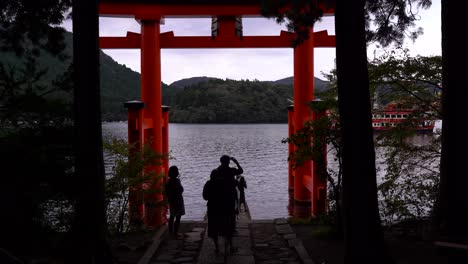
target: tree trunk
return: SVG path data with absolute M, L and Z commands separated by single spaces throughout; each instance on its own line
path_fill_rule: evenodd
M 375 158 L 375 154 L 371 121 L 371 109 L 368 74 L 365 32 L 364 0 L 355 1 L 343 0 L 337 0 L 335 12 L 336 48 L 336 58 L 339 110 L 342 128 L 343 144 L 343 191 L 342 195 L 345 239 L 345 263 L 388 263 L 389 259 L 385 251 L 383 236 L 378 207 Z
M 99 58 L 98 35 L 99 31 L 98 16 L 98 4 L 96 0 L 74 0 L 73 5 L 73 52 L 74 74 L 74 119 L 75 133 L 74 137 L 75 157 L 75 180 L 76 195 L 75 218 L 70 233 L 73 248 L 69 248 L 67 263 L 113 263 L 106 238 L 107 233 L 106 228 L 105 200 L 104 193 L 105 176 L 102 147 L 101 119 L 99 69 Z
M 458 45 L 465 42 L 462 40 L 463 34 L 457 28 L 458 23 L 455 19 L 464 17 L 464 10 L 454 4 L 450 8 L 448 0 L 442 0 L 442 10 L 441 14 L 442 28 L 442 85 L 443 89 L 441 102 L 442 110 L 442 150 L 440 168 L 440 184 L 438 200 L 433 219 L 435 225 L 442 234 L 441 240 L 447 239 L 452 242 L 468 244 L 468 197 L 465 192 L 468 185 L 467 169 L 465 164 L 468 146 L 468 137 L 465 136 L 467 130 L 463 128 L 468 110 L 463 105 L 468 97 L 468 91 L 466 87 L 466 70 L 467 52 L 466 48 L 457 49 Z

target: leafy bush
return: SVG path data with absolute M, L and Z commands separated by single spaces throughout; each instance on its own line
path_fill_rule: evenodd
M 168 156 L 159 154 L 151 149 L 150 143 L 144 145 L 142 150 L 135 145 L 130 145 L 123 139 L 112 138 L 104 141 L 104 148 L 112 165 L 109 173 L 106 177 L 106 205 L 109 230 L 113 233 L 122 233 L 137 225 L 142 224 L 137 221 L 132 224 L 129 220 L 129 210 L 133 209 L 129 207 L 129 196 L 134 194 L 137 198 L 137 204 L 131 206 L 139 207 L 145 202 L 145 196 L 162 192 L 162 187 L 155 189 L 154 188 L 163 178 L 165 174 L 157 174 L 149 168 L 152 166 L 157 166 L 162 164 L 162 160 Z M 164 205 L 166 201 L 159 201 L 154 205 L 159 206 Z M 129 190 L 133 191 L 130 195 Z

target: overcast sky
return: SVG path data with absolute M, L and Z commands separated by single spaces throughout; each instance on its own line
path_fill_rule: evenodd
M 243 79 L 276 80 L 293 76 L 293 51 L 290 47 L 283 49 L 162 49 L 161 54 L 162 81 L 167 84 L 185 78 L 197 76 L 206 76 L 239 80 Z M 421 19 L 416 25 L 424 29 L 424 34 L 417 39 L 415 43 L 409 41 L 406 45 L 411 51 L 411 55 L 441 55 L 441 42 L 440 1 L 433 1 L 433 5 L 429 10 L 421 11 L 419 15 Z M 175 36 L 211 36 L 211 18 L 173 18 L 165 19 L 165 23 L 161 27 L 161 32 L 174 31 Z M 100 36 L 125 36 L 127 31 L 140 33 L 140 26 L 137 21 L 131 18 L 100 17 Z M 262 18 L 243 18 L 243 36 L 254 35 L 279 35 L 281 30 L 286 30 L 284 25 L 278 25 L 275 21 Z M 315 48 L 314 55 L 314 76 L 323 79 L 322 72 L 328 73 L 334 68 L 335 48 Z M 119 63 L 127 66 L 135 71 L 140 72 L 140 49 L 106 49 L 102 50 Z M 333 17 L 325 17 L 314 27 L 314 31 L 328 30 L 329 35 L 335 35 Z M 72 31 L 71 22 L 67 21 L 64 26 L 68 31 Z M 375 49 L 371 47 L 368 51 L 368 55 L 371 59 Z

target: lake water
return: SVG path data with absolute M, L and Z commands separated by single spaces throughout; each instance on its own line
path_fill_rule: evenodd
M 170 159 L 170 165 L 178 166 L 181 176 L 181 180 L 185 190 L 183 194 L 185 202 L 186 214 L 182 219 L 189 220 L 202 220 L 206 210 L 206 202 L 202 197 L 202 190 L 204 183 L 209 179 L 210 171 L 220 165 L 219 158 L 224 154 L 235 157 L 243 168 L 248 187 L 246 191 L 246 198 L 253 219 L 267 219 L 289 216 L 288 209 L 289 198 L 288 191 L 288 170 L 287 157 L 288 145 L 280 142 L 288 136 L 288 124 L 169 124 L 169 138 L 170 154 L 174 159 Z M 127 140 L 127 122 L 112 122 L 103 124 L 103 136 L 114 136 Z M 430 140 L 431 135 L 421 135 L 414 138 L 416 144 L 424 144 Z M 333 166 L 334 160 L 329 156 L 329 166 Z M 440 129 L 440 121 L 435 126 Z M 377 159 L 379 159 L 379 154 L 377 150 Z M 232 162 L 230 166 L 235 166 Z
M 181 176 L 181 181 L 184 188 L 184 198 L 186 211 L 185 220 L 202 220 L 206 210 L 206 202 L 202 197 L 203 184 L 209 179 L 210 171 L 220 165 L 219 158 L 224 154 L 235 157 L 244 170 L 244 176 L 247 182 L 246 199 L 253 219 L 268 219 L 288 216 L 288 166 L 287 162 L 288 148 L 287 144 L 281 143 L 282 139 L 288 136 L 288 124 L 169 124 L 169 139 L 170 155 L 175 158 L 169 161 L 170 166 L 174 165 L 178 166 Z M 103 124 L 103 133 L 104 137 L 111 135 L 127 140 L 127 122 L 111 122 Z M 230 166 L 236 166 L 231 162 Z

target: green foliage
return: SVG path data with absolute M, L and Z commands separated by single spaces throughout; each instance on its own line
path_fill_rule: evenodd
M 296 46 L 309 37 L 309 28 L 312 28 L 315 23 L 320 20 L 323 15 L 323 10 L 319 5 L 325 4 L 326 7 L 334 7 L 334 1 L 326 0 L 319 1 L 315 0 L 306 1 L 302 0 L 283 1 L 271 0 L 262 0 L 262 7 L 261 11 L 262 15 L 268 18 L 274 18 L 277 23 L 281 24 L 287 22 L 286 25 L 288 31 L 297 33 L 297 35 L 293 41 L 292 46 Z
M 311 222 L 311 218 L 302 218 L 294 217 L 290 217 L 287 219 L 288 223 L 293 224 L 310 224 Z
M 143 204 L 145 195 L 163 192 L 162 189 L 153 189 L 156 183 L 161 181 L 165 175 L 156 175 L 153 171 L 147 169 L 152 166 L 161 165 L 163 159 L 167 158 L 167 155 L 161 155 L 152 150 L 150 144 L 145 144 L 141 150 L 135 145 L 129 145 L 125 140 L 114 138 L 104 140 L 103 146 L 112 161 L 112 168 L 110 173 L 106 178 L 106 197 L 108 224 L 110 231 L 118 234 L 128 231 L 132 227 L 128 221 L 128 212 L 129 190 L 133 190 L 137 197 L 141 197 L 141 201 Z M 166 202 L 162 201 L 155 206 L 161 206 Z
M 304 218 L 300 218 L 292 217 L 288 218 L 288 222 L 292 225 L 313 225 L 314 227 L 311 232 L 313 236 L 317 238 L 328 237 L 332 236 L 337 235 L 337 231 L 336 226 L 335 219 L 328 214 L 323 214 L 316 217 Z
M 70 140 L 72 133 L 71 127 L 48 127 L 32 128 L 21 128 L 14 133 L 3 134 L 0 138 L 0 152 L 2 159 L 2 170 L 6 172 L 2 178 L 2 192 L 5 197 L 9 197 L 12 207 L 8 212 L 9 216 L 7 223 L 12 220 L 10 228 L 22 228 L 26 226 L 32 232 L 40 232 L 46 230 L 66 230 L 69 226 L 72 212 L 71 207 L 74 195 L 74 191 L 71 185 L 73 169 L 72 146 Z
M 3 132 L 8 129 L 38 128 L 44 126 L 61 126 L 62 124 L 71 122 L 71 112 L 70 101 L 62 100 L 61 95 L 71 97 L 71 89 L 62 83 L 70 81 L 68 72 L 64 72 L 63 75 L 56 76 L 56 79 L 52 82 L 48 82 L 45 78 L 47 71 L 45 68 L 39 68 L 36 58 L 29 54 L 25 54 L 25 61 L 22 67 L 7 66 L 0 63 L 0 123 Z
M 379 162 L 381 167 L 385 168 L 385 172 L 378 187 L 380 198 L 380 209 L 381 217 L 387 226 L 399 221 L 416 219 L 420 220 L 428 217 L 434 205 L 439 183 L 439 166 L 441 142 L 440 131 L 426 136 L 427 142 L 422 143 L 414 141 L 415 130 L 410 128 L 415 127 L 420 120 L 441 119 L 439 104 L 441 88 L 442 61 L 440 56 L 433 56 L 425 57 L 419 56 L 413 57 L 408 55 L 408 51 L 397 49 L 386 53 L 380 57 L 373 60 L 369 65 L 369 74 L 371 78 L 371 85 L 378 87 L 375 100 L 380 104 L 394 101 L 399 102 L 407 108 L 414 109 L 412 115 L 402 125 L 380 134 L 376 138 L 377 146 L 384 152 Z
M 0 143 L 2 166 L 3 170 L 12 173 L 4 181 L 5 193 L 10 193 L 11 197 L 18 203 L 11 212 L 14 226 L 15 224 L 32 227 L 33 231 L 48 230 L 63 230 L 68 228 L 72 214 L 71 201 L 74 195 L 69 183 L 73 174 L 71 103 L 62 99 L 64 95 L 70 96 L 70 87 L 63 84 L 70 81 L 68 72 L 57 76 L 53 82 L 45 82 L 47 70 L 38 66 L 36 56 L 25 50 L 24 55 L 24 64 L 16 66 L 8 66 L 0 63 Z M 19 219 L 27 213 L 27 218 Z M 29 219 L 27 223 L 22 223 L 25 219 Z
M 316 216 L 318 217 L 310 217 L 306 218 L 290 217 L 288 219 L 288 223 L 293 224 L 302 224 L 321 225 L 328 225 L 332 223 L 334 221 L 328 215 L 324 214 L 320 215 Z
M 338 123 L 335 115 L 327 115 L 326 111 L 332 112 L 329 109 L 336 107 L 336 101 L 332 99 L 328 101 L 315 101 L 310 103 L 310 106 L 313 112 L 316 116 L 323 112 L 323 115 L 313 120 L 304 122 L 303 126 L 304 127 L 288 138 L 283 140 L 284 143 L 293 143 L 297 149 L 290 157 L 293 161 L 293 167 L 301 166 L 304 161 L 312 160 L 320 165 L 321 168 L 326 166 L 326 160 L 324 160 L 323 149 L 326 149 L 327 144 L 331 143 L 331 141 L 337 137 L 331 137 L 331 133 L 337 132 L 336 128 Z
M 377 42 L 386 47 L 390 46 L 393 42 L 397 46 L 402 46 L 404 39 L 407 37 L 414 41 L 418 36 L 422 35 L 423 32 L 422 28 L 410 29 L 415 27 L 415 23 L 418 19 L 417 13 L 419 9 L 427 9 L 432 5 L 432 0 L 373 0 L 369 1 L 365 1 L 365 9 L 367 22 L 366 24 L 367 42 Z
M 170 121 L 176 123 L 276 123 L 287 122 L 287 113 L 286 109 L 289 104 L 286 99 L 292 97 L 292 87 L 284 85 L 276 85 L 268 82 L 250 81 L 239 81 L 214 79 L 199 83 L 194 84 L 177 93 L 172 102 L 170 114 Z
M 39 63 L 41 56 L 60 60 L 64 58 L 63 29 L 49 26 L 60 24 L 64 18 L 64 13 L 71 5 L 71 1 L 48 1 L 39 5 L 33 1 L 7 1 L 0 3 L 0 51 L 0 148 L 2 152 L 3 170 L 11 172 L 8 180 L 4 179 L 5 193 L 9 193 L 15 202 L 14 210 L 10 210 L 12 224 L 9 228 L 14 229 L 17 224 L 20 228 L 31 227 L 33 232 L 41 232 L 47 230 L 66 230 L 69 226 L 72 213 L 72 204 L 73 192 L 68 183 L 73 173 L 72 144 L 71 100 L 70 73 L 65 67 L 61 72 L 53 72 L 47 67 Z
M 102 121 L 109 121 L 126 120 L 127 116 L 127 110 L 122 106 L 126 101 L 135 100 L 140 98 L 140 74 L 116 62 L 109 56 L 100 51 L 100 77 L 101 95 L 102 101 L 101 105 Z M 22 52 L 23 56 L 18 57 L 15 53 L 9 50 L 0 51 L 0 63 L 4 70 L 16 74 L 22 74 L 18 70 L 24 67 L 23 65 L 32 65 L 41 71 L 41 86 L 50 87 L 54 86 L 59 76 L 71 74 L 71 61 L 73 49 L 73 35 L 69 32 L 64 32 L 63 41 L 64 47 L 59 56 L 53 55 L 41 46 L 34 46 L 29 42 L 23 45 L 23 49 L 28 49 Z M 54 93 L 54 98 L 68 102 L 72 101 L 72 93 Z M 73 83 L 70 77 L 67 82 L 62 81 L 60 86 L 67 87 L 71 90 Z M 34 58 L 34 64 L 29 63 L 30 58 Z M 38 52 L 31 52 L 37 48 Z M 29 77 L 32 79 L 33 75 Z
M 316 164 L 319 177 L 324 177 L 320 180 L 325 180 L 329 183 L 328 187 L 329 205 L 329 214 L 335 218 L 334 223 L 334 229 L 337 234 L 341 234 L 341 194 L 342 172 L 341 168 L 342 160 L 342 153 L 341 130 L 337 109 L 336 92 L 336 87 L 332 82 L 331 89 L 326 90 L 319 94 L 323 100 L 316 100 L 308 103 L 313 113 L 314 119 L 310 121 L 306 121 L 301 129 L 289 137 L 282 140 L 283 143 L 292 143 L 295 147 L 295 151 L 289 154 L 288 161 L 292 161 L 293 168 L 300 166 L 307 160 L 311 160 Z M 327 155 L 333 155 L 333 161 L 337 166 L 328 166 Z M 324 215 L 318 218 L 327 218 L 330 216 Z
M 102 104 L 101 103 L 102 121 L 112 121 L 127 120 L 127 110 L 123 106 L 124 103 L 131 100 L 139 100 L 141 87 L 140 86 L 140 74 L 123 65 L 120 65 L 109 56 L 100 51 L 100 81 Z
M 439 132 L 425 136 L 429 141 L 422 143 L 413 141 L 416 131 L 410 128 L 416 124 L 409 124 L 405 126 L 398 126 L 375 137 L 376 145 L 383 153 L 378 162 L 379 167 L 385 172 L 380 179 L 378 189 L 380 197 L 379 201 L 381 218 L 387 226 L 399 221 L 415 219 L 420 220 L 428 217 L 434 204 L 439 184 L 439 166 L 441 139 Z M 380 103 L 395 101 L 408 103 L 415 110 L 408 121 L 440 117 L 440 110 L 437 106 L 440 92 L 441 57 L 410 57 L 404 49 L 388 53 L 369 64 L 369 71 L 371 78 L 371 83 Z M 342 146 L 336 100 L 336 77 L 333 70 L 328 77 L 331 89 L 319 94 L 324 100 L 320 103 L 310 104 L 313 111 L 329 109 L 327 116 L 311 121 L 305 122 L 303 129 L 283 140 L 284 143 L 293 143 L 297 150 L 288 157 L 293 163 L 294 167 L 300 165 L 307 160 L 312 160 L 318 164 L 322 175 L 326 175 L 330 186 L 328 192 L 331 211 L 339 212 L 341 181 L 341 156 Z M 324 144 L 328 145 L 329 153 L 333 153 L 337 171 L 328 171 L 320 165 L 324 163 L 323 152 L 313 150 L 315 145 L 319 151 Z
M 330 237 L 330 236 L 335 234 L 335 231 L 331 225 L 320 225 L 318 226 L 312 230 L 312 235 L 317 238 L 321 238 Z
M 0 3 L 0 38 L 0 47 L 2 51 L 8 50 L 12 51 L 19 56 L 23 55 L 25 51 L 29 50 L 37 54 L 40 52 L 40 48 L 44 49 L 55 56 L 60 54 L 64 47 L 63 38 L 64 29 L 60 27 L 55 27 L 62 23 L 65 18 L 67 11 L 71 8 L 72 2 L 69 0 L 54 0 L 42 1 L 20 0 L 2 0 Z M 25 47 L 29 43 L 33 44 L 34 48 Z
M 433 118 L 440 119 L 438 105 L 433 102 L 438 102 L 442 89 L 441 85 L 442 79 L 442 60 L 440 56 L 428 56 L 430 57 L 417 56 L 413 57 L 408 54 L 408 50 L 404 49 L 396 49 L 385 53 L 369 63 L 369 72 L 370 84 L 373 89 L 375 97 L 374 98 L 376 104 L 383 105 L 393 101 L 398 101 L 404 103 L 408 109 L 417 104 L 420 113 L 430 113 Z
M 51 71 L 53 64 L 46 66 L 39 64 L 40 57 L 54 58 L 59 61 L 64 60 L 63 29 L 57 26 L 63 21 L 65 13 L 71 5 L 71 1 L 52 0 L 48 1 L 4 0 L 0 2 L 0 158 L 2 173 L 2 182 L 0 194 L 2 202 L 0 209 L 3 213 L 0 241 L 0 248 L 20 258 L 37 254 L 42 256 L 50 248 L 55 232 L 68 230 L 73 216 L 73 201 L 75 197 L 73 186 L 73 164 L 72 145 L 73 125 L 71 119 L 71 85 L 63 85 L 70 82 L 68 68 L 64 67 L 60 72 Z M 30 246 L 25 246 L 25 236 Z
M 292 98 L 293 91 L 292 84 L 292 77 L 273 82 L 224 80 L 207 77 L 195 77 L 177 81 L 169 86 L 162 82 L 162 101 L 164 105 L 170 106 L 170 122 L 181 123 L 287 123 L 287 98 Z M 127 110 L 123 106 L 123 102 L 140 99 L 140 74 L 116 62 L 101 51 L 100 56 L 101 112 L 103 121 L 118 121 L 127 119 Z M 34 56 L 34 66 L 44 71 L 41 82 L 45 86 L 52 86 L 56 81 L 58 76 L 71 74 L 72 40 L 72 33 L 65 32 L 63 41 L 65 46 L 60 58 L 50 54 L 43 49 L 39 48 L 40 52 Z M 17 57 L 13 52 L 0 52 L 0 59 L 5 70 L 14 72 L 28 62 L 24 57 Z M 323 91 L 328 89 L 328 83 L 315 77 L 315 91 Z M 56 93 L 53 97 L 68 102 L 72 102 L 72 94 Z M 73 84 L 70 78 L 68 82 L 62 81 L 60 85 L 71 90 Z
M 421 28 L 411 29 L 415 27 L 415 22 L 418 18 L 417 13 L 418 9 L 426 9 L 430 7 L 432 2 L 431 0 L 372 0 L 368 1 L 356 2 L 356 4 L 362 4 L 365 13 L 366 23 L 366 35 L 368 43 L 377 42 L 385 47 L 395 44 L 401 46 L 406 36 L 414 40 L 423 33 Z M 314 24 L 322 18 L 324 9 L 335 8 L 336 0 L 262 0 L 262 15 L 266 17 L 275 19 L 277 23 L 281 24 L 285 23 L 288 30 L 297 34 L 292 44 L 294 46 L 299 44 L 309 37 L 309 28 L 313 28 Z
M 421 145 L 412 141 L 413 134 L 398 129 L 394 129 L 378 137 L 378 146 L 384 150 L 382 164 L 386 169 L 386 173 L 384 174 L 378 187 L 379 193 L 381 195 L 380 204 L 380 212 L 382 220 L 388 225 L 405 220 L 420 220 L 428 218 L 434 205 L 438 190 L 439 182 L 439 166 L 441 142 L 440 131 L 428 136 L 430 138 L 429 142 Z
M 331 225 L 333 224 L 335 219 L 331 217 L 327 214 L 321 214 L 316 217 L 310 219 L 310 224 L 326 226 L 324 225 Z

